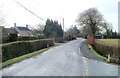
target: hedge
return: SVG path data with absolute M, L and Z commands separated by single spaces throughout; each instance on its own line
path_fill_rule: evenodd
M 60 43 L 64 43 L 64 38 L 55 38 L 55 42 Z
M 44 40 L 39 40 L 25 41 L 20 41 L 14 42 L 3 44 L 1 45 L 2 49 L 2 60 L 3 62 L 16 57 L 26 54 L 39 50 L 50 46 L 53 46 L 54 44 L 52 39 L 42 39 Z
M 94 44 L 93 45 L 94 49 L 100 54 L 106 57 L 108 57 L 108 55 L 110 55 L 112 59 L 113 58 L 120 60 L 120 56 L 119 49 L 120 51 L 120 46 L 116 45 L 112 45 L 101 42 L 102 41 L 95 40 Z

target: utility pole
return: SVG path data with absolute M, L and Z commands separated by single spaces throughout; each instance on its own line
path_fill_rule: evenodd
M 63 19 L 63 39 L 64 37 L 64 17 Z

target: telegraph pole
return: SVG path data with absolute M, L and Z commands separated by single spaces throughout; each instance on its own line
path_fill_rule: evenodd
M 63 19 L 63 39 L 64 37 L 64 17 Z

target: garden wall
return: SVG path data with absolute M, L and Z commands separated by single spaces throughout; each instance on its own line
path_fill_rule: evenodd
M 45 48 L 49 46 L 53 46 L 54 44 L 52 39 L 42 39 L 44 40 L 39 40 L 25 41 L 20 41 L 14 42 L 3 44 L 1 45 L 2 49 L 2 60 L 3 62 L 10 59 L 23 55 L 29 53 L 39 50 Z

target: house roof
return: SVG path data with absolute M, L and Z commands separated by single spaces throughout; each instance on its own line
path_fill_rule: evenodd
M 13 28 L 5 28 L 7 32 L 8 33 L 13 34 L 17 34 L 18 32 Z
M 22 31 L 31 31 L 29 28 L 25 27 L 19 27 L 21 26 L 18 27 L 17 25 L 17 29 L 21 30 Z

